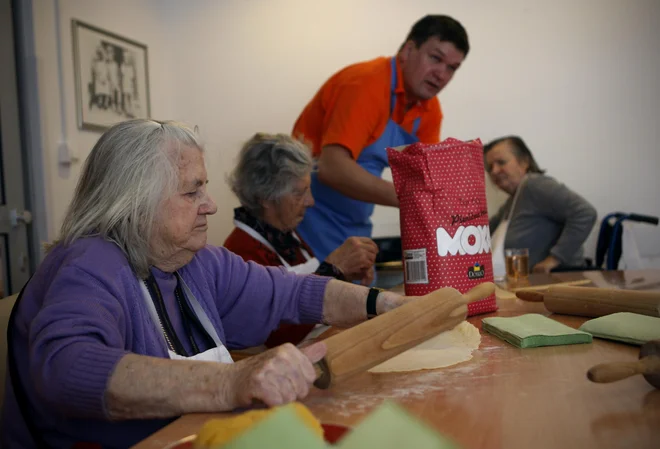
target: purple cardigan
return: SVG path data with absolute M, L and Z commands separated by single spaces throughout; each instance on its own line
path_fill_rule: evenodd
M 142 299 L 138 281 L 119 246 L 97 237 L 81 239 L 66 247 L 58 246 L 49 253 L 26 288 L 19 307 L 13 335 L 17 366 L 30 403 L 33 419 L 49 445 L 68 449 L 76 442 L 94 442 L 109 448 L 125 448 L 131 446 L 172 420 L 137 420 L 109 422 L 103 396 L 118 359 L 129 353 L 168 358 L 167 351 Z M 254 263 L 245 263 L 241 258 L 222 248 L 208 246 L 196 254 L 192 261 L 178 271 L 201 304 L 228 350 L 262 344 L 280 322 L 307 323 L 319 322 L 322 317 L 322 299 L 329 278 L 316 276 L 295 276 L 280 268 L 267 268 Z M 5 400 L 0 423 L 0 445 L 5 449 L 34 447 L 22 418 L 8 375 Z

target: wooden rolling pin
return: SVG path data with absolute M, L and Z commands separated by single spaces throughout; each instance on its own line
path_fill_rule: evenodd
M 516 296 L 526 301 L 543 301 L 548 311 L 560 314 L 594 317 L 598 317 L 618 312 L 631 312 L 660 318 L 660 291 L 640 291 L 617 289 L 583 287 L 565 286 L 551 286 L 545 292 L 523 291 L 516 292 Z
M 637 374 L 642 374 L 648 383 L 660 390 L 660 340 L 653 340 L 644 344 L 641 348 L 638 362 L 621 362 L 601 364 L 593 367 L 587 372 L 588 379 L 594 382 L 607 383 L 624 379 Z
M 451 329 L 466 319 L 468 309 L 467 304 L 487 297 L 494 293 L 495 287 L 494 283 L 487 282 L 478 285 L 463 295 L 459 291 L 452 288 L 442 288 L 418 299 L 323 340 L 327 348 L 326 356 L 315 364 L 317 374 L 316 387 L 324 389 L 353 375 L 367 370 L 441 333 Z

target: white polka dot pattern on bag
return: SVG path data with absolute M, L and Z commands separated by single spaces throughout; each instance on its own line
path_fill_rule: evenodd
M 395 187 L 400 204 L 400 221 L 405 274 L 405 295 L 423 295 L 442 287 L 450 286 L 464 293 L 480 283 L 493 280 L 483 160 L 483 147 L 480 140 L 464 142 L 451 138 L 437 144 L 427 144 L 417 143 L 409 146 L 401 152 L 391 148 L 387 150 Z M 428 283 L 407 282 L 420 272 L 417 265 L 405 263 L 406 250 L 426 249 Z M 497 309 L 495 295 L 468 305 L 469 315 L 492 312 Z M 437 233 L 441 235 L 441 250 L 445 255 L 439 255 Z M 457 231 L 462 239 L 457 238 Z

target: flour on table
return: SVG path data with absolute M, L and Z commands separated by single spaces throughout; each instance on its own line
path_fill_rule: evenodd
M 369 372 L 374 373 L 401 372 L 441 368 L 457 364 L 471 359 L 473 351 L 479 347 L 481 337 L 478 329 L 468 322 L 464 321 L 451 330 L 442 333 L 370 369 Z

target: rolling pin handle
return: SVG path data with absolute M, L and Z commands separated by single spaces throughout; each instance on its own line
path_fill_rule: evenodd
M 463 295 L 465 299 L 468 303 L 484 299 L 496 292 L 495 291 L 495 284 L 491 282 L 484 282 L 474 287 Z
M 331 372 L 329 366 L 325 357 L 320 360 L 313 365 L 316 371 L 317 377 L 313 385 L 320 389 L 327 389 L 330 387 L 332 380 Z

